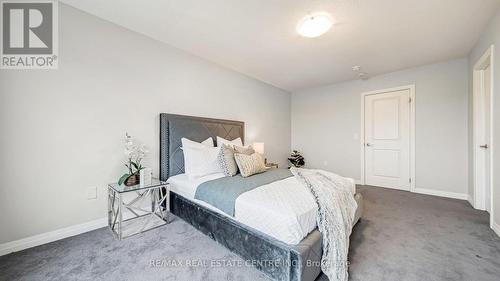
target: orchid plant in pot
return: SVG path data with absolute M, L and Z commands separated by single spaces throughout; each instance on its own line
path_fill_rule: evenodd
M 125 164 L 128 170 L 128 172 L 121 176 L 118 182 L 119 185 L 125 184 L 126 186 L 130 186 L 134 185 L 139 184 L 139 177 L 140 171 L 144 168 L 141 163 L 148 151 L 144 144 L 139 144 L 135 143 L 131 136 L 126 133 L 124 149 L 124 152 L 128 160 Z

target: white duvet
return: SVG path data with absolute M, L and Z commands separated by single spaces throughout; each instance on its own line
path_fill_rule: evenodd
M 214 174 L 199 178 L 193 179 L 184 174 L 180 174 L 169 178 L 170 190 L 192 201 L 233 219 L 243 224 L 255 229 L 287 244 L 297 244 L 313 230 L 316 228 L 317 206 L 313 196 L 294 176 L 259 187 L 240 195 L 236 200 L 235 205 L 235 216 L 232 217 L 205 202 L 194 199 L 197 187 L 203 182 L 219 178 L 225 176 L 222 174 Z

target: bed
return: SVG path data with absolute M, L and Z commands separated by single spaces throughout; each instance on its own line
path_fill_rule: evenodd
M 213 175 L 209 178 L 193 182 L 184 177 L 184 158 L 181 148 L 181 138 L 186 138 L 200 142 L 211 136 L 215 140 L 217 136 L 227 139 L 234 139 L 239 137 L 244 141 L 244 123 L 239 121 L 226 120 L 176 115 L 161 113 L 160 118 L 160 179 L 171 182 L 170 211 L 174 214 L 238 255 L 275 280 L 315 280 L 321 271 L 320 266 L 322 247 L 321 235 L 315 227 L 315 220 L 316 213 L 307 208 L 301 208 L 301 204 L 297 204 L 298 208 L 290 211 L 301 213 L 300 217 L 295 224 L 293 219 L 281 210 L 268 208 L 267 213 L 260 208 L 260 221 L 266 218 L 270 219 L 267 223 L 257 222 L 255 216 L 249 216 L 248 211 L 252 206 L 248 203 L 257 198 L 266 198 L 265 188 L 258 188 L 262 191 L 248 194 L 243 194 L 236 200 L 234 217 L 228 215 L 206 203 L 195 199 L 194 194 L 197 185 L 206 180 L 212 180 L 222 175 Z M 356 222 L 361 216 L 363 205 L 361 195 L 356 193 L 355 198 L 358 204 L 358 208 L 356 212 Z M 288 200 L 294 200 L 282 192 L 280 196 Z M 279 220 L 275 215 L 279 213 L 284 214 Z M 304 203 L 310 206 L 311 201 L 307 202 L 307 195 Z M 291 183 L 286 181 L 279 186 L 284 186 Z M 291 229 L 297 231 L 287 231 Z M 273 215 L 276 219 L 272 220 Z
M 225 213 L 223 208 L 216 208 L 219 205 L 194 197 L 198 186 L 209 181 L 214 181 L 213 184 L 218 184 L 218 180 L 231 180 L 242 176 L 228 177 L 224 177 L 224 174 L 214 174 L 195 179 L 191 179 L 185 174 L 177 175 L 169 178 L 170 190 L 181 196 L 238 222 L 250 227 L 287 244 L 296 245 L 308 234 L 316 228 L 317 206 L 314 198 L 310 192 L 301 185 L 291 174 L 288 170 L 283 170 L 289 173 L 289 177 L 279 180 L 273 181 L 269 184 L 259 185 L 259 187 L 244 193 L 237 197 L 234 204 L 234 214 Z M 283 172 L 276 169 L 270 169 L 267 175 L 276 172 Z M 257 208 L 259 211 L 258 215 L 254 214 Z M 264 175 L 265 174 L 256 175 L 256 177 Z M 231 188 L 233 184 L 228 185 Z M 213 192 L 219 192 L 217 189 Z

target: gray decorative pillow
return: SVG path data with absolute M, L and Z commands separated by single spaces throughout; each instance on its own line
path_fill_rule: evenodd
M 238 167 L 235 161 L 234 155 L 235 151 L 232 146 L 232 145 L 223 144 L 219 152 L 218 158 L 218 162 L 221 169 L 222 169 L 225 176 L 232 176 L 236 175 L 238 171 Z
M 245 147 L 234 146 L 236 153 L 242 154 L 251 155 L 255 153 L 255 151 L 251 146 Z
M 267 171 L 264 161 L 263 157 L 258 153 L 254 153 L 250 155 L 235 153 L 234 156 L 240 172 L 243 177 L 248 177 L 255 174 L 261 173 Z

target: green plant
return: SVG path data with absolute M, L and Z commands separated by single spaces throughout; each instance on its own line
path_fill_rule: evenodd
M 291 155 L 288 159 L 293 166 L 299 168 L 305 165 L 305 161 L 304 158 L 299 151 L 295 150 L 294 149 Z
M 139 174 L 140 170 L 144 168 L 141 163 L 145 156 L 147 152 L 146 146 L 143 144 L 136 144 L 130 135 L 126 132 L 125 145 L 124 151 L 127 158 L 127 163 L 123 164 L 128 168 L 128 172 L 121 176 L 119 180 L 118 179 L 118 184 L 121 185 L 127 181 L 131 176 L 135 176 Z

